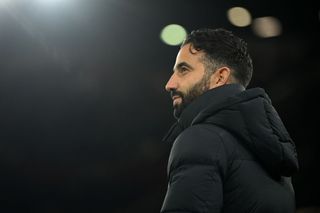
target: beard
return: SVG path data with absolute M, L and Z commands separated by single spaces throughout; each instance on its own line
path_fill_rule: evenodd
M 207 74 L 209 73 L 205 73 L 203 77 L 198 82 L 193 85 L 184 93 L 180 91 L 176 90 L 172 90 L 171 93 L 171 97 L 175 96 L 179 96 L 181 99 L 181 103 L 174 106 L 174 116 L 176 119 L 180 118 L 180 116 L 184 109 L 199 96 L 203 94 L 205 92 L 209 90 L 210 80 L 210 75 Z

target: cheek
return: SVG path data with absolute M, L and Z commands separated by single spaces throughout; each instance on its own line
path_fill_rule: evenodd
M 180 87 L 181 93 L 182 91 L 185 95 L 190 89 L 191 88 L 200 81 L 201 81 L 203 76 L 199 75 L 191 75 L 189 76 L 187 77 L 189 78 L 184 79 L 184 81 L 180 83 Z

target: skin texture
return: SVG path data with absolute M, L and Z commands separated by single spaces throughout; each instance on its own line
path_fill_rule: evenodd
M 204 52 L 195 50 L 191 44 L 185 44 L 180 50 L 177 55 L 175 63 L 173 70 L 173 73 L 165 86 L 166 91 L 171 92 L 171 97 L 173 101 L 174 115 L 177 119 L 179 117 L 185 107 L 193 101 L 194 99 L 208 90 L 221 86 L 225 84 L 231 83 L 231 71 L 229 67 L 223 66 L 218 68 L 212 72 L 212 70 L 210 71 L 204 63 Z

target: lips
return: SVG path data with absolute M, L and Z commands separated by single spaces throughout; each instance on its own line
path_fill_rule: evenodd
M 179 99 L 182 97 L 178 96 L 173 96 L 172 98 L 173 102 L 173 106 L 177 105 L 178 103 L 179 105 Z
M 173 101 L 178 98 L 182 98 L 181 97 L 176 95 L 172 97 L 172 99 Z

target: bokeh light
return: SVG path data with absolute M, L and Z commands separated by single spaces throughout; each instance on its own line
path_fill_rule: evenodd
M 227 12 L 227 16 L 229 21 L 235 26 L 240 27 L 244 27 L 250 25 L 252 20 L 250 12 L 246 9 L 242 7 L 232 7 L 234 8 L 230 8 Z
M 5 6 L 6 8 L 9 2 L 10 4 L 10 1 L 8 0 L 0 0 L 0 10 L 3 6 L 3 9 Z
M 185 29 L 181 26 L 176 24 L 171 24 L 169 25 L 168 25 L 162 29 L 160 37 L 162 41 L 168 45 L 170 45 L 174 46 L 179 45 L 183 42 L 186 37 L 187 33 Z
M 282 27 L 281 23 L 277 18 L 273 17 L 260 17 L 262 18 L 258 18 L 254 19 L 252 27 L 254 33 L 258 36 L 264 38 L 266 38 L 278 36 L 282 33 Z
M 63 2 L 65 0 L 36 0 L 40 3 L 47 4 L 55 4 Z

